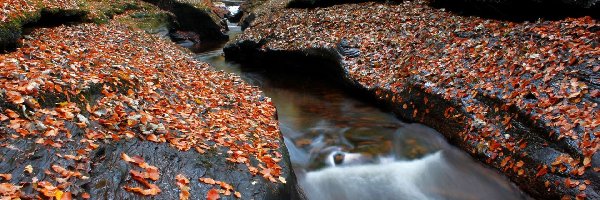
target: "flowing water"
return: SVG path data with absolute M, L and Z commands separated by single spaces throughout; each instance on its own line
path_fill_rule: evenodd
M 362 200 L 369 199 L 379 200 L 390 199 L 530 199 L 498 172 L 485 167 L 465 153 L 448 144 L 441 134 L 430 128 L 417 124 L 407 124 L 400 121 L 391 114 L 350 96 L 334 84 L 308 76 L 297 76 L 267 73 L 259 68 L 247 68 L 225 60 L 222 54 L 222 44 L 210 51 L 196 49 L 198 59 L 209 63 L 217 70 L 222 70 L 239 75 L 248 83 L 260 87 L 267 97 L 271 97 L 277 108 L 281 130 L 299 181 L 309 199 L 358 199 Z M 231 38 L 240 33 L 239 27 L 229 24 Z

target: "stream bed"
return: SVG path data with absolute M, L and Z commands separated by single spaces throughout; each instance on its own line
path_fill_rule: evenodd
M 222 50 L 224 44 L 214 46 L 209 51 L 205 48 L 192 49 L 197 55 L 197 59 L 210 63 L 215 69 L 236 74 L 250 84 L 258 87 L 273 101 L 277 108 L 279 121 L 295 172 L 306 196 L 310 199 L 454 199 L 530 199 L 505 177 L 476 161 L 467 154 L 448 144 L 443 136 L 435 130 L 419 124 L 410 124 L 400 121 L 392 114 L 354 97 L 334 83 L 304 74 L 296 75 L 272 73 L 258 67 L 248 67 L 225 60 Z M 240 27 L 230 24 L 230 39 L 241 33 Z

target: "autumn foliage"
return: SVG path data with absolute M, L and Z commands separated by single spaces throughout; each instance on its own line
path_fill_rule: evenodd
M 512 22 L 466 16 L 430 7 L 426 1 L 407 1 L 398 5 L 374 3 L 348 4 L 312 9 L 293 9 L 284 7 L 286 1 L 273 0 L 266 2 L 267 7 L 254 10 L 259 16 L 237 40 L 254 41 L 259 51 L 301 51 L 309 49 L 329 49 L 337 52 L 342 42 L 346 48 L 357 52 L 356 56 L 346 56 L 341 52 L 346 79 L 362 88 L 370 90 L 380 99 L 385 99 L 409 119 L 424 123 L 430 122 L 426 116 L 442 116 L 451 121 L 463 122 L 460 133 L 453 135 L 451 139 L 465 146 L 474 154 L 485 156 L 484 161 L 494 164 L 500 170 L 529 181 L 529 177 L 544 177 L 551 173 L 578 178 L 578 182 L 567 184 L 570 188 L 582 185 L 576 192 L 585 196 L 586 174 L 597 173 L 600 169 L 592 165 L 593 157 L 600 146 L 600 114 L 598 104 L 600 90 L 598 86 L 600 66 L 599 23 L 591 17 L 569 18 L 554 21 L 540 20 L 536 22 Z M 542 164 L 527 161 L 530 157 L 527 152 L 540 150 L 529 148 L 531 138 L 539 138 L 536 142 L 549 141 L 538 146 L 558 145 L 565 150 L 550 159 L 555 161 Z M 546 184 L 546 190 L 555 190 L 565 187 L 564 181 Z M 534 127 L 532 133 L 523 133 L 522 121 Z M 416 94 L 415 90 L 424 92 L 421 96 L 409 96 L 405 94 Z M 441 101 L 454 106 L 435 104 Z
M 195 60 L 191 55 L 170 42 L 149 35 L 141 31 L 112 20 L 107 24 L 84 24 L 37 29 L 22 41 L 22 46 L 12 53 L 0 54 L 0 140 L 26 139 L 51 148 L 62 148 L 71 143 L 84 144 L 84 148 L 67 155 L 53 155 L 68 160 L 90 164 L 86 157 L 103 143 L 122 140 L 145 140 L 170 146 L 181 151 L 193 151 L 212 155 L 218 152 L 228 155 L 227 161 L 248 166 L 248 172 L 276 182 L 283 179 L 279 162 L 281 158 L 279 142 L 281 138 L 275 117 L 275 109 L 269 98 L 263 96 L 259 90 L 242 82 L 240 78 L 224 72 L 213 71 L 207 64 Z M 132 168 L 129 173 L 135 184 L 125 186 L 124 190 L 145 195 L 155 195 L 161 193 L 161 188 L 151 182 L 160 180 L 161 170 L 147 163 L 139 156 L 129 156 L 124 152 L 123 161 L 130 164 Z M 55 164 L 48 172 L 56 177 L 52 182 L 30 182 L 39 186 L 36 195 L 59 198 L 73 195 L 65 189 L 70 179 L 88 179 L 86 173 L 75 167 Z M 20 186 L 11 182 L 9 174 L 0 177 L 0 196 L 21 197 Z M 237 195 L 232 186 L 224 182 L 219 182 L 224 193 Z M 182 200 L 187 197 L 185 179 L 179 177 Z M 76 193 L 77 198 L 90 198 L 88 193 Z M 83 131 L 83 136 L 74 136 L 72 130 Z M 29 4 L 21 3 L 21 7 L 26 10 Z M 2 16 L 12 16 L 11 12 L 4 12 Z M 258 161 L 251 165 L 250 160 Z

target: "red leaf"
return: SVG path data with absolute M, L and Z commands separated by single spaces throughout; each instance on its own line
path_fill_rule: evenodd
M 216 200 L 220 198 L 218 190 L 217 190 L 213 188 L 214 189 L 209 190 L 207 193 L 207 200 Z
M 539 177 L 545 175 L 547 172 L 547 168 L 545 164 L 541 169 L 537 172 L 536 177 Z

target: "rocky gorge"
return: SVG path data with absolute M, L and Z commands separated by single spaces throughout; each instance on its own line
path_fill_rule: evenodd
M 345 84 L 348 89 L 392 111 L 402 120 L 421 123 L 431 127 L 443 134 L 451 143 L 510 179 L 532 197 L 542 199 L 599 199 L 599 174 L 598 137 L 600 132 L 598 111 L 600 55 L 598 22 L 591 13 L 598 13 L 598 4 L 593 1 L 543 1 L 537 2 L 495 1 L 466 1 L 446 9 L 441 1 L 367 2 L 305 3 L 293 1 L 269 0 L 248 2 L 242 22 L 246 31 L 227 45 L 224 50 L 227 59 L 264 67 L 271 71 L 298 72 L 310 72 Z M 479 17 L 476 12 L 460 12 L 455 9 L 476 4 L 497 8 L 508 5 L 549 6 L 564 5 L 580 13 L 572 17 L 562 15 L 546 20 L 547 15 L 537 15 L 535 21 L 527 21 L 532 17 L 515 15 L 512 19 L 494 16 Z
M 401 1 L 251 0 L 242 3 L 239 14 L 231 15 L 217 2 L 188 0 L 5 0 L 0 3 L 0 195 L 4 199 L 391 199 L 600 199 L 599 113 L 600 81 L 600 29 L 597 0 L 428 0 Z M 226 21 L 239 21 L 243 33 Z

